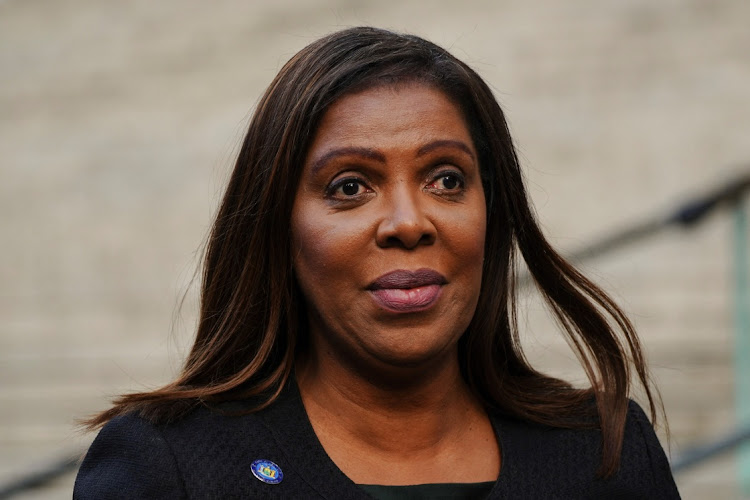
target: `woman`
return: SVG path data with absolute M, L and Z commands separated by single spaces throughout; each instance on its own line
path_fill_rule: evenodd
M 668 463 L 645 414 L 628 399 L 631 373 L 644 388 L 653 419 L 655 407 L 639 343 L 630 323 L 613 302 L 551 249 L 535 222 L 505 119 L 489 88 L 475 72 L 442 49 L 422 39 L 371 28 L 353 28 L 324 37 L 297 53 L 280 71 L 257 107 L 215 222 L 205 257 L 200 321 L 195 342 L 178 380 L 158 390 L 119 398 L 113 408 L 88 421 L 92 428 L 106 423 L 83 462 L 76 483 L 75 498 L 631 498 L 678 498 Z M 580 357 L 592 386 L 582 390 L 534 370 L 524 359 L 515 322 L 514 268 L 517 250 Z

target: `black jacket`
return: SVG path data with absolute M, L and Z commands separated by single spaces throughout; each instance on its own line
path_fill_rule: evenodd
M 135 415 L 116 417 L 103 428 L 89 449 L 75 482 L 74 499 L 237 499 L 266 498 L 305 499 L 311 498 L 344 499 L 370 498 L 335 466 L 318 441 L 305 412 L 296 384 L 292 383 L 268 409 L 249 415 L 230 416 L 223 412 L 201 408 L 173 425 L 156 426 Z M 600 439 L 598 431 L 557 429 L 524 422 L 497 414 L 491 417 L 502 452 L 502 470 L 488 498 L 520 499 L 649 498 L 661 500 L 679 498 L 666 457 L 650 424 L 640 407 L 631 402 L 627 421 L 620 468 L 614 477 L 606 480 L 596 479 L 595 474 L 600 458 Z M 251 464 L 261 458 L 279 465 L 284 478 L 279 484 L 266 484 L 251 473 Z

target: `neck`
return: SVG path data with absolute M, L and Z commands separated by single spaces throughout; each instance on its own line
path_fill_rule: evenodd
M 297 376 L 304 403 L 317 434 L 325 434 L 327 429 L 336 429 L 336 435 L 343 440 L 360 443 L 374 452 L 410 456 L 421 451 L 432 452 L 443 443 L 450 443 L 466 429 L 465 423 L 478 413 L 483 415 L 483 410 L 471 393 L 461 377 L 456 353 L 452 353 L 449 359 L 441 360 L 432 366 L 400 368 L 384 377 L 382 369 L 379 377 L 338 364 L 321 362 L 319 358 L 311 358 L 298 365 Z M 406 428 L 409 432 L 398 432 Z
M 320 355 L 300 360 L 297 367 L 297 378 L 304 405 L 316 436 L 331 459 L 353 482 L 364 484 L 410 484 L 452 482 L 479 482 L 496 479 L 500 466 L 499 450 L 493 429 L 484 409 L 465 384 L 460 373 L 457 351 L 432 362 L 406 367 L 378 367 L 362 368 L 366 363 L 341 364 Z

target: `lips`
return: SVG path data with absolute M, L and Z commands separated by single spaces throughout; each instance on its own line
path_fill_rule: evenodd
M 445 277 L 436 271 L 429 269 L 420 269 L 415 271 L 397 270 L 384 274 L 371 283 L 368 288 L 376 302 L 386 310 L 403 313 L 410 312 L 420 312 L 428 309 L 437 301 L 441 294 L 443 285 L 447 283 Z

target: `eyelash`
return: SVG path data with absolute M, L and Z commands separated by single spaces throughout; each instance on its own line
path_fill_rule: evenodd
M 463 175 L 459 172 L 454 170 L 445 170 L 436 174 L 431 182 L 430 181 L 429 187 L 435 184 L 442 179 L 450 177 L 456 178 L 457 186 L 453 188 L 446 188 L 442 189 L 438 188 L 433 188 L 439 191 L 450 191 L 452 192 L 458 190 L 459 193 L 465 186 L 465 179 Z M 450 194 L 456 194 L 455 192 Z
M 367 185 L 361 178 L 355 177 L 345 177 L 332 183 L 326 191 L 326 196 L 330 198 L 335 198 L 337 191 L 343 187 L 348 184 L 357 184 L 363 188 L 367 189 Z M 352 195 L 348 195 L 344 194 L 344 197 L 348 199 L 353 199 L 359 196 L 364 193 L 359 193 Z
M 465 188 L 465 178 L 461 172 L 454 170 L 444 170 L 433 176 L 432 180 L 428 183 L 427 188 L 434 192 L 445 192 L 449 195 L 454 195 L 459 194 Z M 365 194 L 371 190 L 361 178 L 352 176 L 347 176 L 333 182 L 327 189 L 325 194 L 327 198 L 336 199 L 339 190 L 343 189 L 348 184 L 355 184 L 365 189 L 365 192 L 357 193 L 348 195 L 342 192 L 339 201 L 354 200 Z M 431 187 L 441 180 L 450 177 L 455 178 L 457 186 L 453 188 L 445 188 Z

